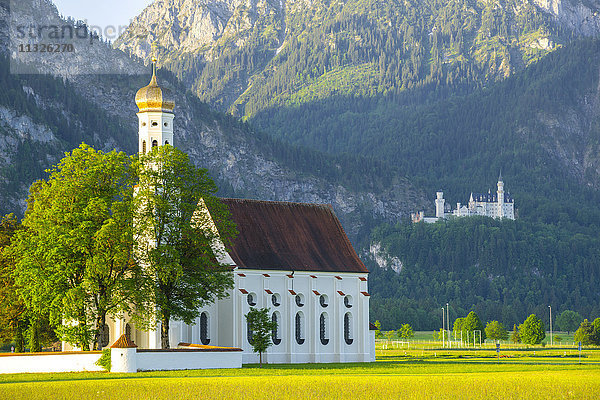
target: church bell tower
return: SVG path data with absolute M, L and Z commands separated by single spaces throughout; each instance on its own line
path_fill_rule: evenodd
M 153 56 L 152 61 L 152 77 L 150 82 L 147 86 L 142 88 L 137 92 L 135 100 L 139 110 L 137 114 L 139 121 L 138 133 L 139 147 L 139 153 L 144 154 L 150 151 L 152 147 L 156 147 L 169 144 L 174 146 L 173 135 L 173 125 L 174 115 L 173 111 L 175 103 L 171 91 L 158 85 L 156 74 L 156 63 L 157 59 Z

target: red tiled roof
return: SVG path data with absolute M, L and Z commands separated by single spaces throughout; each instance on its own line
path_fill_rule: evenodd
M 244 289 L 241 288 L 239 289 L 242 294 L 248 294 L 248 291 Z
M 313 290 L 313 293 L 318 296 L 320 296 L 320 294 L 317 290 Z
M 364 277 L 359 277 L 359 280 L 362 281 L 366 281 L 368 280 Z
M 344 292 L 337 290 L 339 291 L 337 291 L 339 295 L 344 296 L 345 296 Z
M 362 294 L 367 297 L 371 296 L 370 295 L 368 292 L 362 291 L 361 291 L 361 295 Z
M 268 294 L 273 294 L 273 292 L 271 290 L 267 289 L 265 289 L 265 292 Z
M 341 280 L 343 279 L 339 276 L 335 276 L 336 279 Z
M 110 348 L 136 348 L 138 347 L 127 335 L 123 334 L 115 342 Z
M 233 242 L 230 254 L 238 268 L 257 269 L 368 273 L 367 269 L 358 257 L 335 214 L 330 206 L 309 204 L 232 199 L 221 199 L 228 206 L 230 213 L 239 233 Z
M 296 295 L 296 292 L 293 290 L 289 289 L 288 291 L 289 291 L 291 295 Z

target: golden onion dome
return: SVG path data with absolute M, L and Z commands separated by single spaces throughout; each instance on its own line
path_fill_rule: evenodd
M 162 88 L 158 85 L 156 75 L 156 58 L 152 58 L 153 68 L 153 73 L 152 78 L 149 84 L 139 90 L 136 95 L 135 100 L 140 112 L 154 111 L 173 112 L 175 104 L 173 95 L 169 89 Z

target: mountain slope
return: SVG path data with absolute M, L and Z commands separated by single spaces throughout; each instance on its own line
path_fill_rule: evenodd
M 353 157 L 334 157 L 288 145 L 272 139 L 230 117 L 211 111 L 207 105 L 199 101 L 168 73 L 162 73 L 158 75 L 162 83 L 174 88 L 176 93 L 176 119 L 177 145 L 189 154 L 197 165 L 208 168 L 221 185 L 224 194 L 276 200 L 289 200 L 332 204 L 350 233 L 356 235 L 372 219 L 398 219 L 417 204 L 423 204 L 423 198 L 404 178 L 382 179 L 372 172 L 379 167 L 377 162 Z M 137 89 L 147 84 L 149 76 L 135 75 L 135 68 L 130 75 L 76 75 L 53 60 L 38 66 L 42 72 L 68 77 L 68 82 L 43 75 L 13 75 L 9 73 L 7 58 L 0 59 L 2 86 L 11 89 L 2 93 L 0 115 L 0 158 L 2 212 L 22 212 L 27 188 L 33 180 L 43 176 L 42 171 L 83 140 L 101 149 L 117 148 L 131 153 L 136 150 L 137 109 L 133 100 Z M 98 59 L 101 64 L 122 56 L 122 52 L 98 45 L 91 53 L 81 53 L 76 57 Z M 30 21 L 32 15 L 52 14 L 47 18 L 59 18 L 54 7 L 45 1 L 30 1 L 31 11 L 23 16 L 23 21 Z M 5 16 L 8 10 L 0 8 Z
M 467 0 L 430 0 L 417 2 L 393 0 L 296 1 L 240 0 L 162 0 L 153 2 L 132 23 L 128 29 L 115 43 L 115 47 L 145 59 L 149 59 L 150 43 L 158 42 L 161 62 L 195 90 L 202 99 L 242 116 L 250 117 L 269 107 L 290 106 L 338 95 L 372 96 L 392 93 L 398 95 L 415 88 L 466 90 L 505 78 L 575 37 L 596 36 L 600 33 L 600 17 L 597 13 L 599 2 L 527 0 L 477 1 Z

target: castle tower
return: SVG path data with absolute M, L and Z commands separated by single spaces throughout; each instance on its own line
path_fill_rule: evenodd
M 505 217 L 504 212 L 504 186 L 502 177 L 501 172 L 500 174 L 497 185 L 497 198 L 498 212 L 497 217 L 501 218 Z
M 445 216 L 444 205 L 445 207 L 445 200 L 443 197 L 443 192 L 439 190 L 436 194 L 435 206 L 436 208 L 436 217 L 439 218 L 444 218 Z
M 137 92 L 135 100 L 139 110 L 138 114 L 139 124 L 138 138 L 139 140 L 139 153 L 145 153 L 151 150 L 151 148 L 168 144 L 174 145 L 173 137 L 174 101 L 172 94 L 168 89 L 160 87 L 157 82 L 156 71 L 156 58 L 152 57 L 152 77 L 150 82 L 147 86 L 142 88 Z

